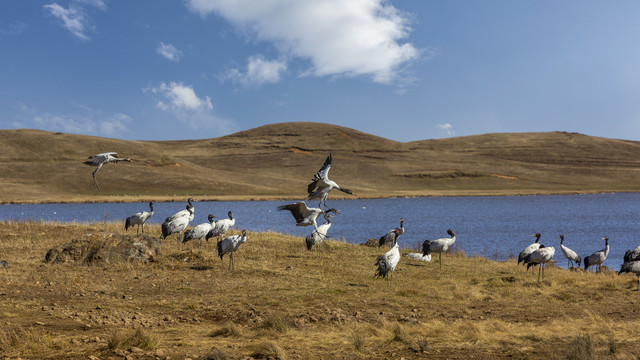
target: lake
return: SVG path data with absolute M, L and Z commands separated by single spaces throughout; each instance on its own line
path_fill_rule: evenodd
M 604 247 L 604 235 L 610 238 L 610 253 L 605 265 L 618 271 L 625 251 L 640 245 L 640 241 L 636 238 L 640 208 L 640 193 L 609 193 L 609 194 L 474 197 L 439 197 L 329 200 L 328 204 L 342 213 L 333 218 L 329 235 L 335 239 L 351 243 L 361 243 L 370 238 L 378 238 L 399 224 L 401 216 L 405 219 L 405 233 L 400 239 L 400 246 L 417 249 L 423 240 L 445 237 L 447 229 L 452 228 L 456 234 L 456 247 L 469 255 L 477 255 L 496 260 L 504 260 L 517 254 L 536 239 L 530 235 L 538 232 L 542 234 L 540 243 L 556 248 L 555 259 L 562 268 L 568 265 L 560 250 L 558 235 L 565 235 L 565 245 L 577 252 L 583 258 Z M 296 227 L 294 219 L 288 211 L 277 211 L 277 207 L 294 201 L 216 201 L 194 203 L 195 213 L 194 225 L 205 222 L 209 213 L 224 218 L 230 209 L 236 219 L 236 228 L 252 231 L 272 231 L 304 237 L 312 231 L 312 227 Z M 22 221 L 26 220 L 68 222 L 103 222 L 106 215 L 107 221 L 121 221 L 138 211 L 148 211 L 148 203 L 89 203 L 85 204 L 12 204 L 0 205 L 0 219 Z M 167 217 L 185 208 L 186 202 L 155 203 L 155 212 L 149 223 L 159 224 Z M 313 200 L 309 205 L 317 206 Z

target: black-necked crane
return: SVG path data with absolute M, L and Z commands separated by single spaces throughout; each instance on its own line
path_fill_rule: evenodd
M 542 246 L 539 242 L 541 236 L 540 233 L 537 233 L 530 236 L 536 236 L 536 239 L 534 243 L 528 246 L 519 254 L 518 259 L 518 264 L 525 261 L 526 258 L 534 251 L 540 248 Z
M 546 264 L 552 259 L 555 253 L 555 247 L 545 247 L 542 244 L 540 247 L 527 256 L 527 257 L 524 261 L 525 264 L 527 264 L 527 271 L 532 266 L 539 265 L 539 271 L 538 282 L 540 282 L 540 276 L 542 272 L 542 279 L 544 279 L 544 268 Z
M 187 204 L 186 208 L 187 212 L 187 215 L 176 217 L 177 213 L 173 216 L 166 219 L 162 226 L 162 238 L 164 239 L 170 235 L 177 233 L 178 248 L 181 249 L 181 237 L 182 233 L 187 227 L 194 217 L 194 209 L 191 204 Z
M 637 287 L 636 291 L 640 291 L 640 261 L 635 261 L 627 262 L 625 261 L 621 267 L 620 272 L 619 270 L 618 275 L 628 272 L 636 274 L 637 278 Z
M 571 263 L 572 266 L 574 261 L 577 265 L 579 268 L 581 264 L 581 257 L 574 251 L 567 247 L 563 244 L 564 239 L 564 235 L 559 235 L 560 240 L 561 239 L 560 243 L 560 247 L 563 254 L 568 260 L 568 268 Z
M 96 173 L 100 170 L 102 166 L 108 163 L 115 163 L 123 161 L 130 162 L 134 161 L 130 158 L 119 158 L 116 152 L 105 152 L 107 153 L 102 153 L 95 155 L 87 157 L 91 160 L 85 161 L 84 160 L 84 164 L 92 166 L 98 166 L 92 173 L 93 180 L 95 185 L 96 189 L 100 190 L 96 177 Z
M 222 239 L 222 238 L 230 228 L 234 226 L 236 221 L 233 215 L 232 211 L 228 211 L 228 219 L 221 219 L 216 221 L 215 224 L 206 235 L 206 241 L 213 237 L 218 237 L 218 241 Z
M 601 250 L 595 252 L 591 255 L 584 258 L 584 266 L 585 270 L 594 265 L 596 266 L 596 272 L 600 271 L 603 263 L 606 259 L 609 253 L 609 239 L 607 236 L 601 239 L 605 240 L 605 248 Z
M 636 249 L 626 251 L 624 257 L 624 262 L 627 262 L 640 261 L 640 246 L 639 246 L 635 248 Z
M 337 210 L 332 208 L 326 211 L 326 212 L 320 208 L 308 208 L 305 202 L 298 202 L 292 204 L 279 206 L 277 209 L 280 211 L 287 210 L 291 212 L 296 221 L 296 226 L 307 226 L 312 225 L 316 231 L 318 227 L 316 220 L 318 216 L 327 212 L 333 212 L 336 214 L 340 214 Z
M 321 225 L 316 229 L 313 230 L 311 234 L 306 237 L 305 240 L 306 246 L 308 250 L 311 250 L 314 245 L 319 245 L 315 248 L 317 249 L 327 236 L 328 231 L 331 227 L 331 223 L 330 219 L 331 215 L 328 213 L 324 213 L 325 223 Z
M 387 233 L 381 237 L 379 239 L 379 247 L 387 243 L 393 243 L 393 240 L 400 236 L 404 233 L 405 230 L 404 225 L 404 220 L 402 217 L 400 220 L 400 227 L 392 229 Z
M 182 242 L 185 243 L 191 240 L 198 239 L 199 241 L 199 249 L 201 252 L 202 244 L 202 240 L 210 231 L 214 225 L 213 221 L 216 216 L 212 214 L 208 214 L 208 223 L 202 223 L 194 227 L 193 229 L 185 231 L 184 236 Z
M 349 189 L 341 187 L 335 182 L 329 179 L 328 176 L 329 171 L 332 165 L 332 156 L 330 153 L 320 170 L 315 174 L 313 180 L 308 186 L 308 200 L 319 200 L 320 209 L 323 203 L 327 209 L 332 209 L 327 206 L 326 201 L 329 192 L 333 189 L 337 189 L 348 194 L 353 195 L 353 192 Z
M 188 201 L 187 199 L 188 205 L 191 207 L 191 211 L 187 208 L 184 210 L 179 211 L 165 220 L 166 222 L 171 221 L 184 216 L 190 216 L 192 221 L 194 215 L 195 209 L 192 203 L 196 201 L 192 198 L 188 198 Z
M 223 240 L 217 242 L 218 254 L 222 262 L 224 254 L 229 254 L 230 259 L 230 263 L 229 267 L 234 271 L 234 259 L 233 255 L 238 249 L 242 244 L 246 242 L 247 238 L 246 234 L 247 232 L 246 230 L 242 230 L 242 235 L 235 235 L 228 237 Z
M 423 255 L 424 256 L 430 255 L 432 253 L 439 253 L 440 269 L 442 269 L 442 253 L 448 251 L 455 242 L 456 237 L 452 229 L 448 229 L 447 232 L 451 237 L 449 238 L 442 238 L 434 240 L 425 240 L 422 245 Z
M 130 227 L 137 225 L 137 235 L 142 225 L 142 232 L 144 235 L 144 227 L 146 222 L 154 213 L 153 205 L 155 201 L 151 201 L 149 204 L 150 211 L 146 212 L 146 211 L 136 213 L 131 216 L 126 218 L 125 223 L 125 232 Z
M 375 277 L 380 277 L 387 278 L 388 284 L 391 285 L 394 271 L 400 259 L 399 247 L 398 246 L 397 235 L 392 245 L 392 247 L 389 251 L 384 254 L 379 256 L 375 264 L 377 267 Z

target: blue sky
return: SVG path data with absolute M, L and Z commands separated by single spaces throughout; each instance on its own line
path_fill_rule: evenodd
M 613 138 L 640 140 L 640 1 L 531 1 L 299 0 L 230 0 L 140 1 L 85 0 L 41 1 L 4 0 L 0 4 L 0 129 L 32 128 L 126 139 L 153 140 L 211 138 L 272 123 L 296 121 L 328 122 L 400 141 L 406 141 L 499 132 L 568 131 Z

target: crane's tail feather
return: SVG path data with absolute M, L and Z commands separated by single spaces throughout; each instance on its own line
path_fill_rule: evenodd
M 584 260 L 584 269 L 586 270 L 589 266 L 589 257 L 586 257 Z
M 375 277 L 383 277 L 383 278 L 387 277 L 388 273 L 390 269 L 387 262 L 385 260 L 383 255 L 381 255 L 378 259 L 376 263 L 378 267 L 376 272 Z
M 378 246 L 380 247 L 385 244 L 386 240 L 386 235 L 379 238 L 379 244 Z
M 191 240 L 193 240 L 193 231 L 191 230 L 184 232 L 184 236 L 182 242 L 183 243 L 185 243 Z
M 429 240 L 425 240 L 423 243 L 422 248 L 423 256 L 426 256 L 431 254 L 430 243 L 432 242 Z
M 162 224 L 162 238 L 164 239 L 170 235 L 169 227 L 167 222 L 166 222 Z
M 312 250 L 312 248 L 314 244 L 314 239 L 310 236 L 309 236 L 305 239 L 307 250 Z
M 131 218 L 129 217 L 127 217 L 125 221 L 125 231 L 129 230 L 128 229 L 131 225 Z
M 219 240 L 217 243 L 217 248 L 218 254 L 221 260 L 222 260 L 224 255 L 222 247 L 222 240 Z

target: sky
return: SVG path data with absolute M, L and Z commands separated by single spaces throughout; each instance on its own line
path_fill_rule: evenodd
M 38 1 L 8 0 L 0 1 L 0 129 L 31 128 L 131 140 L 196 139 L 218 137 L 272 123 L 304 121 L 331 123 L 402 142 L 500 132 L 566 131 L 619 139 L 640 140 L 640 1 L 544 0 L 419 0 L 141 0 L 137 1 L 85 0 Z

